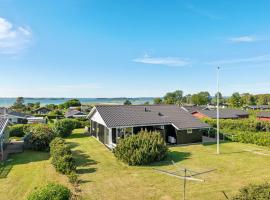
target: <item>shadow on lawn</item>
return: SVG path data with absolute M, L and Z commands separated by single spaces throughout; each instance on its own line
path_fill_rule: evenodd
M 70 139 L 74 139 L 81 138 L 90 137 L 89 134 L 83 133 L 73 133 L 67 138 Z
M 18 153 L 10 155 L 8 159 L 2 164 L 0 164 L 0 178 L 6 178 L 13 166 L 18 165 L 36 162 L 47 160 L 49 159 L 49 153 L 47 152 L 41 152 L 35 151 L 27 150 L 21 153 Z
M 162 161 L 153 163 L 153 164 L 150 165 L 153 166 L 162 166 L 171 165 L 173 160 L 176 163 L 186 159 L 190 159 L 188 158 L 192 155 L 191 154 L 190 152 L 185 152 L 173 151 L 169 151 L 167 157 Z

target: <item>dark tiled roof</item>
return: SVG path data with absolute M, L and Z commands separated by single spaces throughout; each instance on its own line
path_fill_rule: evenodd
M 0 115 L 2 115 L 6 114 L 16 116 L 22 118 L 26 118 L 31 116 L 31 115 L 19 112 L 14 111 L 11 109 L 1 107 L 0 110 Z
M 220 119 L 233 119 L 238 118 L 243 116 L 247 116 L 249 115 L 248 112 L 242 110 L 234 109 L 220 109 L 219 115 L 220 117 Z M 198 112 L 210 118 L 211 118 L 215 119 L 217 116 L 217 111 L 215 110 L 199 110 L 201 111 L 196 111 Z
M 112 128 L 113 127 L 130 126 L 159 125 L 172 124 L 179 129 L 196 128 L 206 128 L 210 127 L 207 124 L 203 123 L 184 110 L 178 106 L 172 105 L 132 105 L 128 106 L 124 105 L 100 105 L 96 107 L 97 111 L 99 112 L 102 118 L 108 127 Z
M 71 117 L 75 115 L 86 115 L 86 114 L 78 110 L 72 109 L 68 109 L 66 113 L 65 112 L 65 117 Z
M 270 118 L 270 110 L 269 112 L 265 111 L 261 111 L 263 112 L 259 112 L 257 115 L 257 117 L 263 117 Z
M 6 125 L 8 121 L 8 119 L 4 118 L 0 118 L 0 134 L 2 132 Z

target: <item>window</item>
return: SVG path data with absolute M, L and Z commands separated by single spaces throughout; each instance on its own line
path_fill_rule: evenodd
M 192 129 L 187 129 L 187 133 L 190 134 L 192 133 Z

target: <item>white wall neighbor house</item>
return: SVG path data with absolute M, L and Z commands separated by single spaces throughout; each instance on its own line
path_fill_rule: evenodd
M 31 115 L 19 112 L 14 111 L 11 109 L 6 108 L 2 107 L 1 109 L 0 107 L 0 117 L 4 118 L 8 118 L 11 123 L 16 124 L 22 124 L 27 123 L 27 119 L 28 117 L 32 117 Z
M 171 143 L 182 144 L 202 142 L 202 138 L 203 134 L 208 132 L 210 126 L 200 121 L 184 110 L 181 107 L 173 105 L 129 105 L 131 106 L 123 105 L 100 105 L 93 107 L 87 118 L 90 120 L 91 127 L 90 134 L 110 148 L 115 147 L 119 139 L 138 133 L 141 129 L 146 129 L 150 131 L 156 130 L 161 133 L 167 143 Z

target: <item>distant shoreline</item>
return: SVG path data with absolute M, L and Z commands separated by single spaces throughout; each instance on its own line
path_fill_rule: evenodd
M 75 98 L 79 100 L 80 100 L 82 104 L 123 104 L 123 102 L 127 99 L 129 99 L 132 103 L 133 104 L 142 104 L 146 102 L 152 103 L 154 98 L 155 97 L 141 97 L 129 98 L 121 97 L 117 97 L 115 98 Z M 29 103 L 34 103 L 41 102 L 39 103 L 43 106 L 49 104 L 57 104 L 55 105 L 61 104 L 68 100 L 72 99 L 74 98 L 33 98 L 25 97 L 24 100 L 26 104 Z M 0 107 L 7 107 L 12 105 L 16 100 L 16 98 L 2 98 L 4 97 L 0 98 Z

